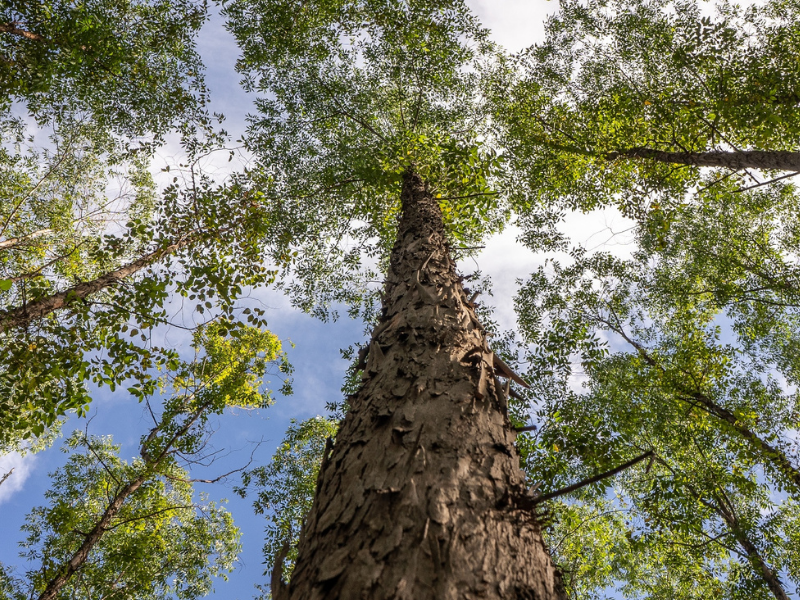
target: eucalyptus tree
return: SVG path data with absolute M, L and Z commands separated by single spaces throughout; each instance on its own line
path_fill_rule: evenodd
M 450 258 L 451 245 L 470 244 L 503 225 L 507 209 L 497 193 L 498 157 L 482 134 L 487 128 L 479 75 L 494 51 L 485 32 L 461 2 L 310 2 L 242 0 L 226 3 L 225 14 L 243 52 L 239 65 L 248 87 L 262 94 L 249 134 L 249 146 L 260 159 L 260 177 L 271 182 L 287 215 L 308 226 L 309 237 L 295 238 L 298 281 L 312 294 L 342 287 L 342 277 L 327 289 L 324 278 L 372 257 L 388 269 L 381 308 L 362 369 L 362 381 L 337 432 L 335 444 L 324 453 L 315 498 L 304 525 L 290 582 L 284 584 L 279 560 L 271 589 L 273 598 L 371 597 L 376 598 L 429 598 L 533 596 L 540 598 L 564 598 L 560 580 L 542 543 L 514 446 L 514 432 L 506 414 L 506 393 L 495 374 L 515 377 L 493 353 Z
M 44 599 L 83 597 L 145 598 L 202 597 L 211 589 L 211 577 L 231 570 L 239 549 L 237 532 L 228 513 L 203 499 L 199 504 L 191 499 L 193 480 L 180 463 L 200 460 L 209 435 L 208 420 L 228 407 L 262 408 L 271 404 L 271 393 L 264 380 L 266 373 L 287 367 L 279 340 L 268 331 L 219 321 L 197 330 L 194 335 L 195 360 L 188 362 L 175 359 L 157 383 L 159 392 L 168 395 L 160 409 L 152 397 L 157 390 L 133 386 L 130 393 L 146 398 L 155 424 L 141 439 L 140 456 L 130 464 L 121 460 L 109 438 L 93 438 L 76 431 L 66 444 L 67 450 L 86 449 L 70 458 L 68 464 L 54 474 L 54 488 L 46 494 L 51 504 L 33 510 L 25 526 L 28 536 L 22 544 L 25 558 L 41 562 L 41 567 L 10 583 L 19 595 Z
M 795 56 L 800 34 L 796 3 L 779 0 L 742 6 L 723 1 L 710 6 L 694 1 L 648 0 L 566 1 L 548 22 L 546 40 L 506 64 L 507 83 L 497 86 L 497 117 L 503 124 L 509 159 L 528 166 L 531 187 L 541 198 L 590 208 L 599 204 L 616 204 L 638 216 L 652 203 L 679 202 L 684 192 L 697 186 L 703 167 L 716 169 L 719 177 L 744 188 L 762 183 L 753 171 L 772 177 L 789 177 L 800 170 L 798 103 L 797 93 L 800 71 Z

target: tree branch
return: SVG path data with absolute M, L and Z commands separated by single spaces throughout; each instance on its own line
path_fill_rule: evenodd
M 10 22 L 8 23 L 0 23 L 0 33 L 7 33 L 42 43 L 49 43 L 48 39 L 38 34 L 16 27 L 21 24 L 17 22 Z
M 539 496 L 532 501 L 534 505 L 560 496 L 565 495 L 592 484 L 615 475 L 648 458 L 654 455 L 654 452 L 651 450 L 615 468 L 561 489 Z
M 0 485 L 2 485 L 11 475 L 14 471 L 16 469 L 12 468 L 9 472 L 5 473 L 1 478 L 0 476 Z

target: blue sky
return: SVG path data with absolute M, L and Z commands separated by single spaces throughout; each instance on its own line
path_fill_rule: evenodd
M 340 401 L 340 389 L 346 365 L 338 350 L 363 339 L 363 324 L 344 318 L 334 323 L 322 323 L 289 307 L 287 300 L 274 292 L 254 291 L 251 301 L 270 307 L 267 314 L 271 330 L 283 340 L 294 368 L 294 396 L 278 398 L 274 406 L 259 412 L 240 411 L 220 416 L 212 442 L 215 447 L 231 450 L 197 477 L 212 477 L 247 463 L 256 441 L 264 440 L 255 452 L 255 464 L 266 464 L 292 418 L 304 419 L 324 412 L 325 402 Z M 0 475 L 13 466 L 16 470 L 0 489 L 0 563 L 17 566 L 20 573 L 31 567 L 18 557 L 19 528 L 31 508 L 43 502 L 43 495 L 49 484 L 48 474 L 66 462 L 58 440 L 52 449 L 24 457 L 0 457 Z M 212 110 L 226 114 L 225 127 L 235 141 L 241 134 L 253 99 L 240 89 L 234 65 L 238 50 L 219 17 L 215 15 L 202 31 L 199 46 L 207 67 L 207 80 L 212 96 Z M 253 597 L 255 583 L 264 582 L 261 550 L 264 519 L 253 514 L 250 501 L 237 498 L 230 488 L 239 481 L 234 475 L 228 483 L 197 487 L 215 499 L 227 498 L 237 525 L 241 528 L 243 548 L 240 564 L 227 582 L 219 581 L 212 597 L 233 600 Z M 490 241 L 480 256 L 460 266 L 465 273 L 478 268 L 493 279 L 495 297 L 488 302 L 497 306 L 496 315 L 503 329 L 515 326 L 511 302 L 519 279 L 537 268 L 542 259 L 516 245 L 514 228 Z M 88 428 L 90 434 L 111 434 L 122 447 L 122 457 L 129 459 L 136 455 L 139 437 L 150 427 L 141 407 L 122 390 L 112 394 L 107 388 L 97 391 L 89 419 L 71 418 L 63 428 L 66 436 L 75 428 Z M 544 17 L 558 6 L 546 0 L 473 0 L 468 2 L 492 31 L 496 40 L 514 52 L 542 38 Z M 610 212 L 601 217 L 576 215 L 565 225 L 580 241 L 591 240 L 599 246 L 627 227 L 623 219 Z M 172 332 L 166 339 L 177 348 L 187 349 L 185 336 Z M 170 149 L 163 150 L 161 158 L 169 159 Z

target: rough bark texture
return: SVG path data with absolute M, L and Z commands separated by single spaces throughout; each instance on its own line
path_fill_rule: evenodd
M 800 171 L 800 152 L 778 151 L 722 151 L 700 152 L 670 152 L 641 147 L 618 152 L 610 153 L 609 158 L 623 157 L 648 159 L 660 162 L 680 164 L 701 167 L 723 167 L 737 170 L 748 168 L 763 170 Z
M 350 408 L 330 453 L 326 453 L 320 472 L 316 498 L 305 525 L 291 582 L 272 590 L 275 600 L 354 599 L 463 600 L 472 599 L 535 600 L 566 599 L 561 579 L 543 543 L 514 445 L 515 435 L 506 414 L 506 398 L 493 369 L 499 367 L 487 345 L 486 336 L 461 286 L 446 244 L 440 210 L 418 175 L 406 174 L 402 192 L 403 212 L 385 289 L 383 316 L 372 336 L 362 389 L 350 399 Z

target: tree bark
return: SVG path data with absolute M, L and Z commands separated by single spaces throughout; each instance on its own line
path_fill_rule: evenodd
M 628 158 L 648 159 L 660 162 L 700 167 L 722 167 L 737 170 L 748 168 L 763 170 L 794 171 L 800 172 L 800 152 L 778 151 L 743 151 L 677 152 L 662 151 L 644 147 L 639 147 L 607 154 L 606 157 L 611 160 L 619 157 Z
M 7 33 L 34 41 L 45 43 L 49 41 L 46 38 L 38 34 L 17 27 L 18 23 L 11 22 L 9 23 L 0 23 L 0 33 Z
M 402 191 L 402 215 L 386 281 L 382 318 L 373 332 L 361 390 L 353 396 L 332 450 L 324 456 L 314 502 L 301 535 L 298 557 L 289 586 L 281 583 L 271 592 L 276 600 L 354 599 L 435 600 L 489 599 L 566 600 L 562 580 L 544 545 L 514 444 L 515 434 L 506 414 L 507 400 L 493 370 L 495 363 L 482 329 L 460 283 L 446 243 L 440 208 L 418 175 L 406 173 Z
M 47 228 L 38 230 L 18 238 L 11 238 L 0 241 L 0 250 L 14 249 L 25 244 L 27 241 L 52 233 L 53 229 Z
M 746 553 L 753 567 L 761 576 L 777 600 L 789 600 L 789 597 L 784 589 L 777 575 L 764 560 L 758 549 L 740 529 L 736 523 L 729 523 L 733 531 L 734 537 Z

